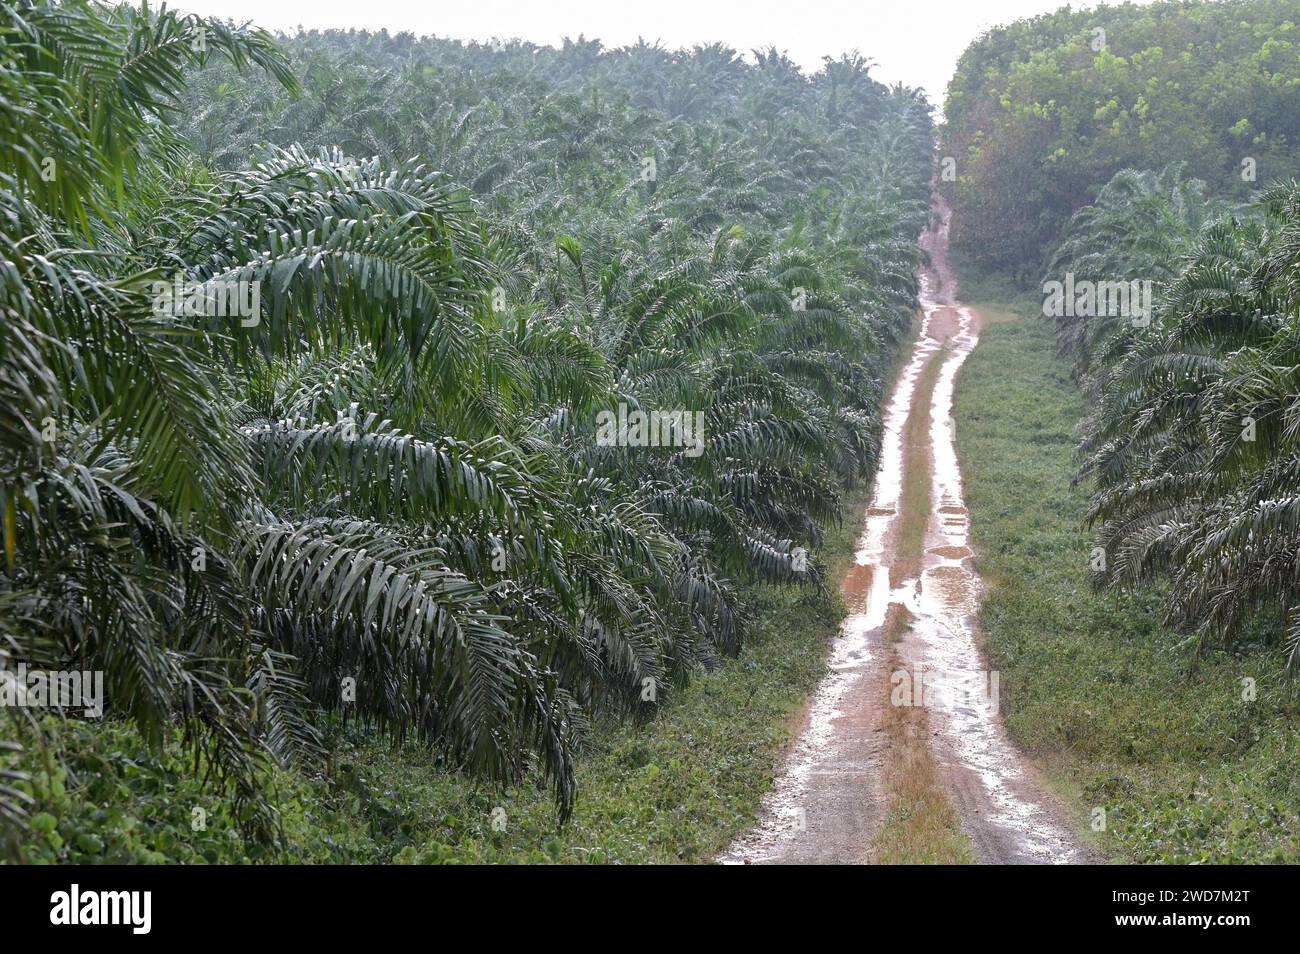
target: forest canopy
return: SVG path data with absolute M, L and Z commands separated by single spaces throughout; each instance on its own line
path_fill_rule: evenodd
M 1293 0 L 1233 0 L 1221 3 L 1163 2 L 1079 10 L 1069 8 L 993 29 L 965 50 L 948 90 L 940 152 L 954 161 L 955 180 L 946 185 L 957 209 L 952 236 L 954 250 L 972 267 L 1011 273 L 1026 281 L 1036 280 L 1071 214 L 1097 197 L 1099 191 L 1120 169 L 1159 170 L 1174 161 L 1183 162 L 1186 175 L 1206 182 L 1211 195 L 1241 200 L 1258 188 L 1300 175 L 1300 9 Z

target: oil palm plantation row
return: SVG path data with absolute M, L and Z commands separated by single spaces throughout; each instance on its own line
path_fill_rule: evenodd
M 1074 213 L 1049 265 L 1047 278 L 1061 281 L 1068 272 L 1090 281 L 1151 281 L 1163 287 L 1178 275 L 1182 257 L 1202 227 L 1228 213 L 1225 203 L 1208 195 L 1206 182 L 1186 177 L 1185 163 L 1175 162 L 1158 171 L 1122 169 L 1099 191 L 1096 201 Z M 1104 367 L 1129 348 L 1128 335 L 1139 331 L 1126 315 L 1076 313 L 1059 316 L 1057 324 L 1058 347 L 1073 360 L 1077 377 L 1088 381 L 1096 363 Z
M 1229 646 L 1248 634 L 1280 647 L 1288 676 L 1300 666 L 1300 518 L 1300 353 L 1300 185 L 1280 185 L 1262 193 L 1254 206 L 1231 213 L 1204 201 L 1200 183 L 1179 181 L 1176 168 L 1162 174 L 1122 173 L 1104 190 L 1098 203 L 1077 215 L 1055 265 L 1094 280 L 1154 279 L 1157 291 L 1150 323 L 1120 317 L 1063 319 L 1057 327 L 1095 404 L 1084 424 L 1082 475 L 1096 482 L 1089 515 L 1098 531 L 1097 582 L 1124 590 L 1160 582 L 1167 590 L 1169 623 L 1196 636 L 1198 647 Z
M 326 747 L 322 727 L 340 719 L 437 745 L 451 765 L 505 785 L 537 770 L 550 778 L 562 813 L 575 798 L 574 754 L 592 717 L 647 718 L 694 671 L 742 648 L 749 619 L 739 583 L 818 585 L 817 563 L 803 558 L 838 512 L 839 490 L 872 470 L 882 367 L 911 317 L 929 146 L 929 119 L 915 93 L 878 86 L 850 59 L 811 80 L 770 54 L 751 67 L 716 47 L 686 55 L 634 49 L 613 55 L 581 42 L 547 54 L 565 67 L 546 78 L 530 48 L 477 67 L 462 47 L 333 35 L 278 43 L 259 31 L 143 7 L 24 1 L 4 7 L 0 100 L 3 270 L 0 393 L 5 564 L 0 574 L 0 651 L 7 665 L 103 671 L 107 718 L 128 720 L 158 745 L 180 736 L 200 770 L 229 792 L 246 835 L 272 837 L 276 814 L 263 769 L 273 761 L 315 768 Z M 7 708 L 0 737 L 58 753 L 58 724 Z M 19 753 L 0 782 L 0 816 L 21 827 L 26 792 Z M 668 85 L 632 103 L 625 88 L 667 55 Z M 758 130 L 745 117 L 776 96 L 789 103 L 780 122 Z M 670 421 L 655 441 L 621 425 L 638 411 Z M 212 289 L 229 289 L 254 311 L 211 314 Z

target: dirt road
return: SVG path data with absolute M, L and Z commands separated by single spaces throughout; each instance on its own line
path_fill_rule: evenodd
M 830 654 L 830 671 L 808 705 L 800 732 L 778 775 L 757 826 L 739 838 L 719 860 L 728 863 L 869 863 L 898 857 L 888 839 L 924 837 L 896 819 L 918 813 L 920 802 L 937 803 L 959 826 L 963 853 L 985 863 L 1076 863 L 1088 860 L 1053 802 L 1036 783 L 1029 766 L 1007 738 L 997 710 L 1002 676 L 986 672 L 975 629 L 981 583 L 971 564 L 968 517 L 954 442 L 951 403 L 957 372 L 979 340 L 979 315 L 957 301 L 947 254 L 947 209 L 937 202 L 934 228 L 922 238 L 933 263 L 921 276 L 922 329 L 885 410 L 885 433 L 873 497 L 853 565 L 842 584 L 848 615 Z M 903 722 L 890 706 L 912 706 L 917 717 Z M 923 785 L 899 774 L 926 776 Z

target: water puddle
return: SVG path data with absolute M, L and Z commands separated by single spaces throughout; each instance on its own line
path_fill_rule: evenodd
M 951 406 L 957 372 L 978 341 L 978 315 L 951 299 L 952 279 L 946 263 L 946 211 L 940 207 L 941 228 L 926 235 L 934 267 L 921 275 L 922 328 L 906 366 L 902 369 L 884 412 L 884 435 L 874 489 L 854 561 L 842 584 L 848 614 L 831 649 L 828 672 L 809 703 L 804 726 L 765 800 L 758 824 L 735 841 L 719 860 L 725 863 L 870 861 L 870 842 L 882 812 L 880 711 L 885 702 L 883 662 L 892 649 L 881 645 L 881 631 L 891 604 L 904 606 L 912 616 L 910 631 L 898 648 L 910 667 L 920 673 L 935 735 L 931 747 L 950 781 L 954 804 L 983 861 L 1066 862 L 1084 860 L 1069 831 L 1047 809 L 1020 756 L 1007 739 L 996 712 L 997 681 L 987 673 L 973 632 L 981 584 L 970 564 L 969 519 L 954 442 Z M 929 410 L 930 514 L 918 576 L 890 585 L 890 567 L 902 562 L 894 551 L 905 470 L 904 436 L 919 378 L 932 357 L 941 361 Z

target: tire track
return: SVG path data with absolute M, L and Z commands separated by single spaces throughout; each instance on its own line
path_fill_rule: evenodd
M 1088 860 L 1054 803 L 1035 781 L 1027 762 L 1008 740 L 998 712 L 999 674 L 987 674 L 975 631 L 981 583 L 971 563 L 969 523 L 953 436 L 952 397 L 958 370 L 979 341 L 979 316 L 957 300 L 947 257 L 947 209 L 937 196 L 931 230 L 922 238 L 932 263 L 921 275 L 922 332 L 896 382 L 884 415 L 885 432 L 873 493 L 855 559 L 841 586 L 849 613 L 831 649 L 828 674 L 811 699 L 799 733 L 767 798 L 758 824 L 735 841 L 719 860 L 725 863 L 863 863 L 875 860 L 875 841 L 899 781 L 885 774 L 910 761 L 887 757 L 896 741 L 886 730 L 891 683 L 908 682 L 916 704 L 924 704 L 931 733 L 928 754 L 938 766 L 942 784 L 978 859 L 987 863 L 1076 863 Z M 908 454 L 905 437 L 920 381 L 931 361 L 940 362 L 929 404 L 928 441 L 923 453 Z M 928 469 L 929 512 L 902 514 L 905 482 L 925 478 L 917 469 Z M 914 528 L 904 528 L 905 519 L 925 519 L 922 552 L 915 552 Z M 901 636 L 885 620 L 900 617 L 908 619 Z

